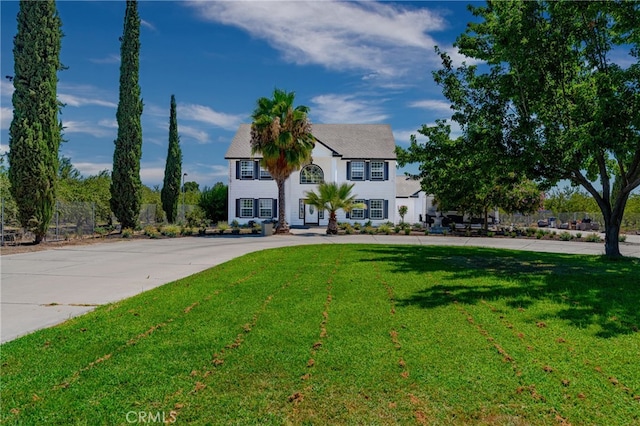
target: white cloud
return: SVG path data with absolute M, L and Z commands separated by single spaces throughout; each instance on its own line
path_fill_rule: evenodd
M 451 116 L 453 112 L 450 108 L 450 103 L 442 100 L 426 99 L 427 100 L 416 101 L 409 104 L 409 106 L 415 108 L 419 108 L 431 111 L 435 111 L 443 114 L 449 117 Z
M 374 2 L 339 2 L 327 1 L 278 3 L 269 1 L 258 2 L 210 1 L 189 2 L 204 19 L 241 28 L 257 38 L 263 39 L 282 53 L 285 59 L 295 64 L 319 64 L 330 69 L 343 70 L 357 70 L 366 73 L 368 78 L 384 79 L 401 75 L 415 68 L 416 63 L 424 63 L 426 56 L 432 56 L 435 43 L 429 32 L 444 30 L 445 22 L 441 16 L 423 7 L 419 8 L 405 5 Z
M 89 162 L 75 162 L 74 160 L 73 164 L 75 168 L 79 170 L 82 176 L 86 177 L 96 175 L 103 171 L 103 170 L 107 170 L 111 171 L 113 164 L 111 163 Z
M 394 139 L 398 145 L 410 146 L 411 135 L 415 135 L 418 143 L 426 141 L 426 137 L 416 131 L 423 126 L 419 126 L 414 129 L 393 130 Z M 455 139 L 462 136 L 462 131 L 458 123 L 454 121 L 450 120 L 446 120 L 446 124 L 450 126 L 451 130 L 450 137 L 451 139 Z M 424 124 L 428 127 L 436 126 L 437 123 L 433 122 L 432 123 L 428 123 Z
M 142 18 L 140 22 L 141 24 L 141 25 L 153 31 L 157 31 L 156 27 L 154 25 L 147 21 L 143 19 Z
M 72 120 L 68 121 L 63 121 L 63 134 L 82 133 L 91 135 L 95 137 L 104 137 L 111 136 L 116 137 L 116 132 L 110 128 L 93 123 L 85 121 L 74 121 Z
M 452 61 L 453 66 L 457 67 L 461 66 L 463 62 L 467 65 L 475 65 L 484 63 L 484 61 L 469 57 L 461 53 L 460 53 L 458 49 L 452 46 L 449 46 L 441 49 L 448 54 Z M 438 64 L 441 65 L 440 57 L 438 59 Z
M 5 129 L 9 129 L 13 116 L 13 109 L 8 107 L 1 107 L 0 110 L 0 129 L 5 130 Z
M 141 181 L 146 182 L 149 184 L 161 184 L 164 178 L 164 166 L 160 166 L 141 163 L 140 174 Z
M 1 79 L 3 80 L 0 80 L 0 95 L 4 98 L 12 99 L 11 98 L 13 94 L 14 90 L 14 88 L 13 83 L 5 79 Z
M 235 115 L 218 112 L 206 106 L 194 104 L 179 104 L 177 108 L 178 110 L 178 116 L 180 120 L 189 120 L 202 122 L 228 130 L 237 130 L 238 126 L 246 117 L 241 115 Z
M 117 129 L 118 127 L 117 120 L 115 119 L 103 119 L 98 121 L 98 125 L 104 127 L 109 128 L 113 128 Z
M 78 84 L 60 83 L 58 86 L 58 99 L 69 106 L 78 107 L 93 105 L 113 108 L 117 108 L 117 104 L 113 99 L 117 98 L 117 94 L 92 85 L 82 84 Z
M 121 61 L 120 55 L 116 54 L 111 54 L 107 56 L 102 58 L 95 58 L 89 59 L 90 62 L 98 64 L 119 64 Z
M 410 143 L 411 138 L 410 140 L 411 135 L 418 135 L 417 131 L 415 130 L 393 130 L 393 135 L 397 145 L 407 145 L 407 147 Z
M 381 123 L 388 119 L 389 116 L 383 112 L 379 105 L 380 101 L 357 100 L 354 95 L 327 94 L 314 97 L 310 101 L 315 105 L 312 107 L 313 117 L 318 117 L 318 121 L 324 123 L 358 123 L 362 124 L 369 123 Z
M 68 94 L 59 93 L 58 98 L 60 101 L 68 106 L 79 107 L 89 105 L 94 105 L 108 107 L 117 108 L 117 104 L 113 102 L 108 101 L 99 99 L 88 98 L 84 98 Z
M 178 130 L 180 137 L 185 136 L 196 140 L 200 144 L 205 144 L 210 142 L 210 139 L 208 133 L 204 131 L 191 126 L 179 125 Z

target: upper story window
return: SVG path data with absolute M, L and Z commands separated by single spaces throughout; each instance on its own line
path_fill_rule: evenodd
M 381 161 L 372 161 L 370 164 L 370 171 L 371 175 L 370 179 L 373 180 L 384 180 L 385 170 L 385 163 Z
M 351 180 L 365 180 L 365 162 L 363 161 L 352 161 L 351 164 Z
M 248 160 L 244 160 L 239 162 L 240 170 L 239 178 L 244 180 L 247 179 L 254 179 L 254 161 Z
M 260 174 L 259 179 L 262 180 L 267 180 L 272 179 L 272 177 L 268 170 L 264 169 L 261 165 L 260 167 Z
M 318 184 L 324 182 L 324 176 L 323 171 L 318 165 L 314 164 L 309 164 L 302 169 L 300 173 L 300 184 Z

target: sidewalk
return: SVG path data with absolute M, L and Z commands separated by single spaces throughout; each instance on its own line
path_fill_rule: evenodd
M 254 236 L 232 237 L 201 237 L 152 240 L 136 240 L 79 246 L 72 246 L 37 252 L 0 256 L 1 276 L 1 319 L 0 342 L 6 342 L 33 331 L 58 324 L 70 318 L 93 310 L 96 306 L 117 301 L 212 267 L 250 252 L 272 248 L 309 244 L 338 244 L 357 243 L 471 246 L 555 253 L 598 255 L 604 252 L 603 244 L 508 238 L 496 238 L 388 235 L 351 235 L 327 236 L 322 228 L 292 230 L 292 234 L 267 237 Z M 634 236 L 620 245 L 623 256 L 640 257 L 640 236 Z

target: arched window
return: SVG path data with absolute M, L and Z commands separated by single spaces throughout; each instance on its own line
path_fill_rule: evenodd
M 314 164 L 309 164 L 302 169 L 300 173 L 300 184 L 316 184 L 324 182 L 324 175 L 322 169 L 318 165 Z

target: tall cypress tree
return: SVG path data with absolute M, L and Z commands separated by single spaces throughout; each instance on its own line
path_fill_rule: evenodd
M 61 140 L 62 126 L 57 116 L 61 105 L 57 100 L 57 72 L 62 69 L 59 57 L 61 48 L 62 24 L 57 12 L 55 1 L 26 1 L 22 0 L 17 18 L 17 33 L 14 39 L 14 91 L 12 100 L 14 108 L 13 118 L 9 130 L 9 176 L 12 194 L 17 204 L 19 220 L 22 226 L 31 230 L 35 235 L 35 242 L 40 243 L 45 236 L 53 214 L 58 166 L 58 153 Z
M 175 96 L 171 95 L 169 131 L 169 143 L 164 176 L 163 187 L 161 191 L 161 196 L 162 206 L 169 223 L 174 223 L 177 217 L 180 192 L 180 183 L 182 171 L 182 154 L 179 142 L 176 107 Z
M 116 115 L 118 126 L 118 132 L 114 150 L 110 205 L 113 212 L 121 224 L 122 229 L 133 228 L 137 225 L 142 199 L 140 172 L 140 161 L 142 153 L 142 138 L 141 117 L 143 106 L 139 81 L 140 21 L 137 10 L 137 1 L 127 0 L 123 35 L 121 39 L 121 56 L 119 98 L 119 102 Z

